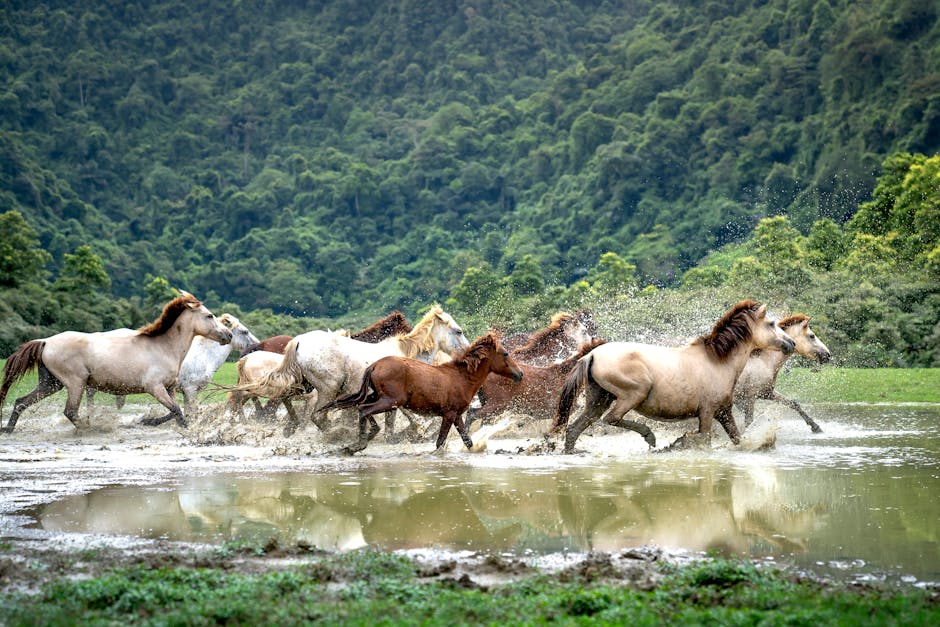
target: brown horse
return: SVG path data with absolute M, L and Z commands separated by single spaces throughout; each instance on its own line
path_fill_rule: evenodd
M 780 403 L 796 411 L 815 434 L 823 430 L 802 408 L 796 401 L 787 398 L 776 392 L 775 387 L 777 376 L 789 356 L 777 351 L 760 350 L 753 353 L 737 381 L 734 391 L 734 404 L 744 412 L 744 426 L 741 430 L 745 429 L 753 422 L 754 407 L 757 399 L 768 400 Z M 781 320 L 778 325 L 795 341 L 795 352 L 807 358 L 823 363 L 827 362 L 831 357 L 830 351 L 815 334 L 809 326 L 809 317 L 803 314 L 794 314 Z
M 468 429 L 474 420 L 487 418 L 511 410 L 518 411 L 535 420 L 550 419 L 554 418 L 558 399 L 557 391 L 561 389 L 565 379 L 579 359 L 607 341 L 603 339 L 595 338 L 582 344 L 578 352 L 563 361 L 542 367 L 528 364 L 518 364 L 525 375 L 521 380 L 512 380 L 505 377 L 495 376 L 488 376 L 479 392 L 482 406 L 468 410 L 466 422 Z
M 649 427 L 623 417 L 632 410 L 655 420 L 676 421 L 697 417 L 699 421 L 698 435 L 683 438 L 701 440 L 710 440 L 713 420 L 717 420 L 736 445 L 741 440 L 732 415 L 732 395 L 735 384 L 752 351 L 756 349 L 778 350 L 788 354 L 794 351 L 794 342 L 767 313 L 764 305 L 749 300 L 737 303 L 714 326 L 711 332 L 692 341 L 689 345 L 677 348 L 625 342 L 610 342 L 600 346 L 578 361 L 566 380 L 559 399 L 557 416 L 553 427 L 555 431 L 566 425 L 575 399 L 582 386 L 586 386 L 586 407 L 581 416 L 567 427 L 564 450 L 571 453 L 579 435 L 610 406 L 604 422 L 640 433 L 651 447 L 655 447 L 655 437 Z
M 163 417 L 143 420 L 143 424 L 156 425 L 175 417 L 179 426 L 185 426 L 184 414 L 172 395 L 181 364 L 195 336 L 203 336 L 225 345 L 232 341 L 232 333 L 192 294 L 185 293 L 166 304 L 159 318 L 130 336 L 118 337 L 100 333 L 64 332 L 47 338 L 25 342 L 6 362 L 0 391 L 0 407 L 14 383 L 34 368 L 38 368 L 38 385 L 29 394 L 16 400 L 10 419 L 1 432 L 11 433 L 21 413 L 31 405 L 65 387 L 68 394 L 64 414 L 74 424 L 83 391 L 89 386 L 112 394 L 149 393 L 171 411 Z
M 451 361 L 440 365 L 433 365 L 413 359 L 395 356 L 384 357 L 376 361 L 365 370 L 360 388 L 357 392 L 341 396 L 322 407 L 320 411 L 357 406 L 359 418 L 359 435 L 356 443 L 342 450 L 348 455 L 363 450 L 379 431 L 379 427 L 373 416 L 397 408 L 406 408 L 420 414 L 441 416 L 442 422 L 436 445 L 437 450 L 442 447 L 453 424 L 467 448 L 472 448 L 472 441 L 462 419 L 473 397 L 491 372 L 518 380 L 523 379 L 523 372 L 492 332 L 479 338 Z
M 597 330 L 596 324 L 590 311 L 583 309 L 573 314 L 565 312 L 557 312 L 546 327 L 530 334 L 524 333 L 508 336 L 503 343 L 504 347 L 511 352 L 515 359 L 530 364 L 543 366 L 566 359 L 579 350 L 581 345 L 596 336 Z
M 276 335 L 252 344 L 240 352 L 240 358 L 257 351 L 264 351 L 282 354 L 287 344 L 292 340 L 294 336 L 288 335 Z

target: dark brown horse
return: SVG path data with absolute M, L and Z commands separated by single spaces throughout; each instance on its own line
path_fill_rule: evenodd
M 523 333 L 508 336 L 503 343 L 504 347 L 511 352 L 514 358 L 522 362 L 543 366 L 566 359 L 579 350 L 581 345 L 595 337 L 597 332 L 596 324 L 589 310 L 583 309 L 575 313 L 559 312 L 554 315 L 547 326 L 531 334 Z
M 598 346 L 605 343 L 605 339 L 595 338 L 582 344 L 579 351 L 563 361 L 542 367 L 528 364 L 519 364 L 525 376 L 520 380 L 512 380 L 505 377 L 495 376 L 488 376 L 479 392 L 482 406 L 468 410 L 466 422 L 468 427 L 477 419 L 485 420 L 489 417 L 510 410 L 519 411 L 534 420 L 553 419 L 557 408 L 558 394 L 567 376 L 579 359 Z
M 467 448 L 472 448 L 472 441 L 461 417 L 490 372 L 518 380 L 523 379 L 523 372 L 504 348 L 495 334 L 490 333 L 478 339 L 451 361 L 440 365 L 433 365 L 413 359 L 395 356 L 382 357 L 365 370 L 360 388 L 357 392 L 341 396 L 322 407 L 320 411 L 357 406 L 359 413 L 359 434 L 357 442 L 342 450 L 348 455 L 363 450 L 379 431 L 379 427 L 373 416 L 397 408 L 406 408 L 421 414 L 443 417 L 436 445 L 437 450 L 442 447 L 453 424 Z
M 409 333 L 412 329 L 405 317 L 400 311 L 396 310 L 368 327 L 349 336 L 353 339 L 371 343 L 377 343 L 392 336 Z M 283 354 L 286 346 L 294 336 L 288 335 L 277 335 L 260 341 L 249 346 L 240 353 L 240 357 L 258 351 L 264 351 Z
M 257 351 L 263 351 L 283 354 L 284 349 L 289 342 L 294 338 L 290 335 L 276 335 L 262 340 L 256 343 L 250 345 L 240 353 L 240 358 Z

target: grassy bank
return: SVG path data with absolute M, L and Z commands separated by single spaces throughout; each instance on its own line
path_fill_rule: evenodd
M 782 372 L 778 380 L 778 392 L 803 402 L 835 402 L 905 403 L 909 402 L 940 403 L 940 368 L 930 369 L 917 368 L 901 369 L 882 368 L 864 369 L 825 366 L 817 370 L 806 368 L 793 368 L 788 372 Z M 37 378 L 34 373 L 25 377 L 12 388 L 7 398 L 6 404 L 32 390 Z M 234 385 L 236 380 L 235 362 L 226 362 L 215 375 L 214 382 L 223 385 Z M 145 402 L 154 401 L 149 395 L 136 395 L 129 398 L 133 402 Z M 214 402 L 222 400 L 225 396 L 217 391 L 210 399 Z M 64 406 L 64 392 L 54 398 L 61 398 Z M 101 397 L 101 402 L 106 402 L 105 397 Z
M 62 579 L 46 584 L 38 594 L 8 593 L 0 604 L 0 625 L 127 624 L 276 624 L 280 625 L 322 623 L 337 625 L 388 624 L 600 624 L 933 625 L 940 624 L 940 598 L 936 591 L 839 587 L 756 567 L 748 563 L 719 559 L 682 567 L 654 562 L 644 577 L 636 578 L 600 567 L 586 571 L 568 571 L 552 577 L 536 574 L 504 585 L 480 586 L 467 577 L 453 578 L 426 572 L 405 557 L 368 551 L 315 559 L 290 569 L 251 574 L 227 572 L 219 568 L 136 568 L 114 571 L 85 580 Z

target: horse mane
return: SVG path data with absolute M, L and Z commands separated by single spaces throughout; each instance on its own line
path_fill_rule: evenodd
M 153 337 L 161 335 L 167 332 L 175 323 L 181 314 L 190 309 L 199 307 L 203 304 L 193 295 L 186 293 L 175 298 L 166 304 L 159 318 L 149 324 L 138 329 L 138 334 Z
M 408 323 L 404 315 L 400 311 L 395 310 L 384 318 L 374 323 L 370 326 L 350 336 L 353 339 L 364 341 L 377 342 L 390 336 L 392 332 L 396 330 L 405 329 L 404 334 L 414 330 Z
M 411 331 L 394 336 L 392 340 L 398 341 L 404 355 L 408 357 L 414 357 L 420 353 L 431 352 L 434 348 L 434 342 L 431 332 L 435 318 L 439 317 L 450 325 L 454 320 L 445 312 L 439 304 L 435 303 L 417 324 L 413 327 Z
M 804 322 L 808 322 L 810 319 L 810 317 L 806 315 L 801 313 L 797 313 L 786 317 L 779 321 L 778 324 L 781 328 L 786 329 L 797 324 Z
M 752 300 L 743 300 L 734 305 L 721 319 L 717 321 L 708 335 L 699 336 L 693 343 L 701 343 L 714 354 L 718 360 L 722 361 L 728 357 L 735 347 L 751 339 L 751 328 L 750 323 L 762 305 Z
M 456 355 L 450 363 L 457 365 L 462 365 L 466 366 L 469 372 L 473 373 L 482 361 L 487 357 L 488 353 L 496 348 L 499 344 L 498 336 L 491 331 L 486 334 L 479 337 L 462 352 Z
M 218 318 L 220 323 L 227 328 L 234 329 L 239 326 L 240 323 L 236 317 L 228 313 L 223 313 Z
M 575 316 L 566 312 L 558 312 L 552 316 L 551 320 L 548 326 L 533 333 L 526 344 L 514 351 L 517 354 L 523 354 L 536 349 L 553 337 L 563 333 L 562 328 L 565 323 L 576 318 Z

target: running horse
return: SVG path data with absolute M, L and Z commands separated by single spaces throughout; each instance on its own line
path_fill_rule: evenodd
M 813 433 L 819 433 L 823 430 L 802 408 L 796 401 L 784 397 L 775 390 L 777 375 L 789 357 L 778 351 L 759 350 L 752 354 L 736 383 L 733 399 L 735 405 L 744 412 L 744 425 L 742 432 L 752 423 L 756 399 L 768 400 L 780 403 L 794 410 L 802 417 Z M 797 313 L 780 320 L 779 325 L 795 342 L 795 352 L 809 359 L 816 360 L 819 364 L 826 363 L 831 357 L 830 351 L 812 330 L 809 324 L 810 318 L 804 314 Z
M 236 390 L 253 394 L 262 392 L 272 398 L 283 398 L 308 393 L 311 385 L 317 392 L 317 400 L 312 412 L 307 412 L 321 430 L 325 424 L 315 419 L 318 410 L 342 394 L 354 391 L 367 367 L 380 358 L 393 355 L 413 358 L 430 363 L 442 352 L 452 356 L 469 345 L 461 327 L 438 305 L 434 305 L 409 333 L 396 335 L 377 343 L 364 342 L 333 332 L 318 330 L 296 336 L 287 346 L 282 363 L 259 380 L 243 385 L 236 386 Z M 297 425 L 289 425 L 291 432 Z
M 603 339 L 595 338 L 582 344 L 577 352 L 563 361 L 545 366 L 536 366 L 523 363 L 518 364 L 524 375 L 520 381 L 499 376 L 488 376 L 478 393 L 483 404 L 479 407 L 471 407 L 467 413 L 466 423 L 468 427 L 477 419 L 485 420 L 491 416 L 508 411 L 517 411 L 532 419 L 539 420 L 554 418 L 558 400 L 557 391 L 561 389 L 565 379 L 579 359 L 595 348 L 607 342 Z
M 261 389 L 253 393 L 246 391 L 252 382 L 256 382 L 281 365 L 284 348 L 293 336 L 282 335 L 269 338 L 251 346 L 243 352 L 237 366 L 237 385 L 229 394 L 226 410 L 237 413 L 240 417 L 244 418 L 243 404 L 250 399 L 254 402 L 256 415 L 260 415 L 263 411 L 271 415 L 280 403 L 288 410 L 290 420 L 284 435 L 289 436 L 299 421 L 291 403 L 290 396 L 271 398 L 269 389 Z M 413 329 L 403 314 L 396 310 L 366 328 L 353 334 L 349 334 L 344 331 L 336 332 L 362 342 L 377 343 L 397 335 L 410 333 Z M 270 402 L 262 409 L 258 397 L 269 398 Z M 306 385 L 304 394 L 312 391 L 312 386 Z M 283 338 L 288 339 L 280 345 Z
M 516 360 L 534 365 L 543 366 L 566 359 L 578 351 L 581 345 L 595 337 L 597 333 L 596 324 L 589 310 L 583 309 L 575 313 L 557 312 L 546 327 L 530 334 L 524 333 L 516 334 L 506 337 L 503 344 L 513 355 Z
M 409 358 L 393 356 L 381 358 L 365 369 L 358 391 L 341 396 L 321 407 L 319 411 L 354 407 L 358 408 L 359 430 L 357 442 L 342 449 L 347 455 L 363 450 L 380 430 L 373 415 L 399 409 L 408 409 L 423 415 L 441 416 L 442 420 L 436 443 L 436 450 L 442 447 L 452 426 L 456 428 L 466 447 L 471 450 L 473 443 L 461 417 L 490 372 L 519 381 L 524 377 L 523 372 L 504 348 L 495 334 L 491 333 L 479 338 L 462 353 L 457 355 L 449 362 L 435 365 Z
M 606 423 L 640 433 L 651 447 L 655 447 L 655 436 L 646 425 L 623 417 L 633 409 L 645 417 L 663 421 L 677 421 L 697 417 L 699 424 L 698 435 L 686 434 L 680 440 L 709 442 L 714 419 L 718 421 L 735 444 L 740 444 L 740 437 L 732 415 L 732 398 L 734 387 L 752 352 L 757 349 L 776 350 L 788 355 L 794 351 L 795 343 L 767 313 L 766 306 L 748 299 L 735 304 L 714 326 L 709 334 L 700 336 L 684 347 L 668 347 L 626 342 L 609 342 L 598 347 L 580 359 L 566 379 L 561 391 L 553 431 L 566 427 L 564 453 L 571 453 L 579 435 L 609 408 L 604 419 Z M 582 386 L 586 392 L 585 410 L 569 425 L 568 420 L 574 402 Z
M 184 414 L 171 393 L 182 362 L 195 336 L 207 337 L 223 345 L 232 341 L 232 333 L 192 294 L 184 293 L 165 305 L 159 318 L 130 336 L 115 337 L 104 334 L 68 331 L 43 339 L 29 340 L 7 359 L 0 388 L 0 408 L 13 384 L 33 369 L 38 369 L 38 382 L 36 388 L 16 401 L 9 422 L 0 431 L 11 434 L 21 413 L 30 406 L 65 387 L 68 394 L 64 414 L 74 425 L 83 392 L 89 386 L 112 394 L 149 393 L 170 411 L 166 416 L 143 419 L 143 424 L 158 425 L 174 418 L 180 426 L 185 426 Z

